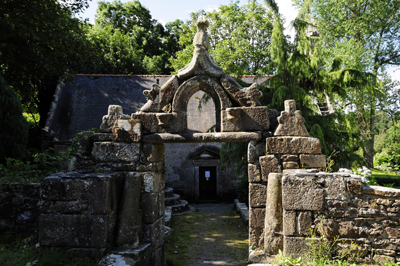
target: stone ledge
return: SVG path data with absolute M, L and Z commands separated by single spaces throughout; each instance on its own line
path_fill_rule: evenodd
M 391 197 L 400 198 L 400 189 L 391 188 L 378 186 L 363 186 L 363 190 L 365 194 L 375 195 L 387 197 Z
M 249 225 L 249 211 L 245 203 L 240 203 L 238 199 L 235 199 L 234 202 L 234 206 L 235 210 L 239 213 L 242 220 L 248 229 Z
M 229 132 L 220 132 L 216 133 L 179 133 L 175 134 L 165 133 L 160 133 L 143 136 L 143 142 L 148 143 L 171 143 L 194 142 L 236 142 L 259 141 L 261 138 L 261 132 L 237 132 L 233 133 Z
M 266 139 L 266 153 L 269 154 L 321 154 L 321 145 L 319 139 L 312 137 L 272 137 Z

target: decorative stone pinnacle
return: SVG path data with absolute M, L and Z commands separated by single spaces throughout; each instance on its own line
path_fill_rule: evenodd
M 209 39 L 208 37 L 207 28 L 209 25 L 209 23 L 205 16 L 200 16 L 197 20 L 196 24 L 197 26 L 197 32 L 194 38 L 193 43 L 194 46 L 203 46 L 207 51 L 210 47 Z
M 284 102 L 285 110 L 281 112 L 281 116 L 278 117 L 278 121 L 279 125 L 274 134 L 276 136 L 301 136 L 308 137 L 309 134 L 304 124 L 305 121 L 301 114 L 301 110 L 296 110 L 296 104 L 294 100 L 287 100 Z

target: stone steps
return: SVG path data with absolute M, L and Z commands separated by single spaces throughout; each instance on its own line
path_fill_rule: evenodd
M 171 210 L 173 215 L 174 214 L 181 213 L 187 211 L 191 210 L 190 209 L 189 203 L 185 200 L 180 199 L 180 195 L 176 194 L 173 193 L 173 188 L 165 188 L 165 206 L 169 207 Z M 166 218 L 166 222 L 167 224 L 167 220 Z
M 171 197 L 165 197 L 165 205 L 168 206 L 172 206 L 177 204 L 181 201 L 180 199 L 180 195 L 176 194 L 172 194 L 174 195 Z

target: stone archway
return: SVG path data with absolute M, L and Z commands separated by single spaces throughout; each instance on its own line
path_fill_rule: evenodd
M 207 76 L 195 76 L 184 82 L 177 90 L 174 97 L 172 104 L 172 111 L 178 113 L 187 113 L 187 104 L 191 96 L 195 93 L 201 90 L 210 95 L 215 104 L 216 116 L 216 131 L 219 132 L 221 131 L 221 110 L 225 110 L 229 107 L 230 103 L 228 98 L 225 92 L 222 87 L 218 82 L 211 78 Z
M 244 89 L 231 77 L 223 72 L 212 60 L 208 52 L 209 44 L 206 30 L 208 23 L 203 16 L 197 21 L 198 31 L 193 42 L 195 47 L 192 61 L 164 84 L 161 88 L 155 84 L 152 90 L 143 92 L 149 100 L 138 114 L 124 115 L 121 106 L 109 106 L 108 115 L 103 117 L 101 128 L 104 132 L 78 140 L 79 144 L 74 154 L 78 162 L 74 169 L 79 171 L 48 178 L 43 182 L 40 236 L 42 246 L 61 246 L 88 252 L 96 251 L 103 252 L 108 248 L 119 248 L 113 252 L 125 254 L 121 249 L 128 248 L 142 261 L 142 265 L 163 265 L 164 227 L 165 151 L 164 143 L 200 142 L 249 142 L 248 154 L 250 190 L 256 196 L 250 196 L 250 214 L 249 237 L 257 240 L 256 247 L 263 249 L 260 239 L 276 233 L 276 231 L 263 232 L 266 214 L 265 197 L 257 197 L 266 191 L 269 173 L 281 172 L 282 168 L 298 167 L 299 154 L 320 154 L 320 145 L 317 139 L 305 137 L 308 133 L 296 131 L 304 122 L 299 111 L 295 111 L 294 101 L 287 104 L 286 112 L 278 119 L 280 126 L 274 134 L 279 137 L 272 138 L 273 134 L 270 130 L 270 117 L 268 108 L 260 105 L 257 99 L 262 95 L 256 84 Z M 187 133 L 186 119 L 187 103 L 190 97 L 199 90 L 208 93 L 215 102 L 217 115 L 218 133 Z M 67 208 L 78 200 L 83 202 L 77 208 Z M 102 169 L 106 174 L 98 174 L 96 169 Z M 286 162 L 283 155 L 287 155 L 292 161 Z M 55 194 L 53 187 L 58 189 Z

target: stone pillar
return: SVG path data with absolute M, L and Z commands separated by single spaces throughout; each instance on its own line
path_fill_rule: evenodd
M 265 140 L 257 142 L 250 141 L 248 147 L 248 170 L 249 192 L 249 246 L 252 248 L 263 249 L 264 245 L 264 233 L 265 205 L 267 193 L 267 180 L 262 178 L 260 162 L 259 161 L 259 156 L 265 155 Z
M 164 217 L 165 205 L 165 166 L 164 162 L 165 156 L 165 149 L 164 144 L 147 144 L 143 144 L 141 159 L 141 169 L 143 172 L 141 173 L 143 185 L 142 187 L 141 200 L 142 219 L 144 231 L 144 242 L 151 243 L 151 265 L 153 266 L 164 265 L 164 231 L 165 221 Z
M 278 173 L 270 173 L 268 177 L 268 184 L 266 206 L 266 210 L 264 236 L 264 249 L 267 254 L 271 255 L 275 255 L 279 253 L 279 250 L 283 249 L 282 222 L 282 183 L 281 185 L 282 174 Z

